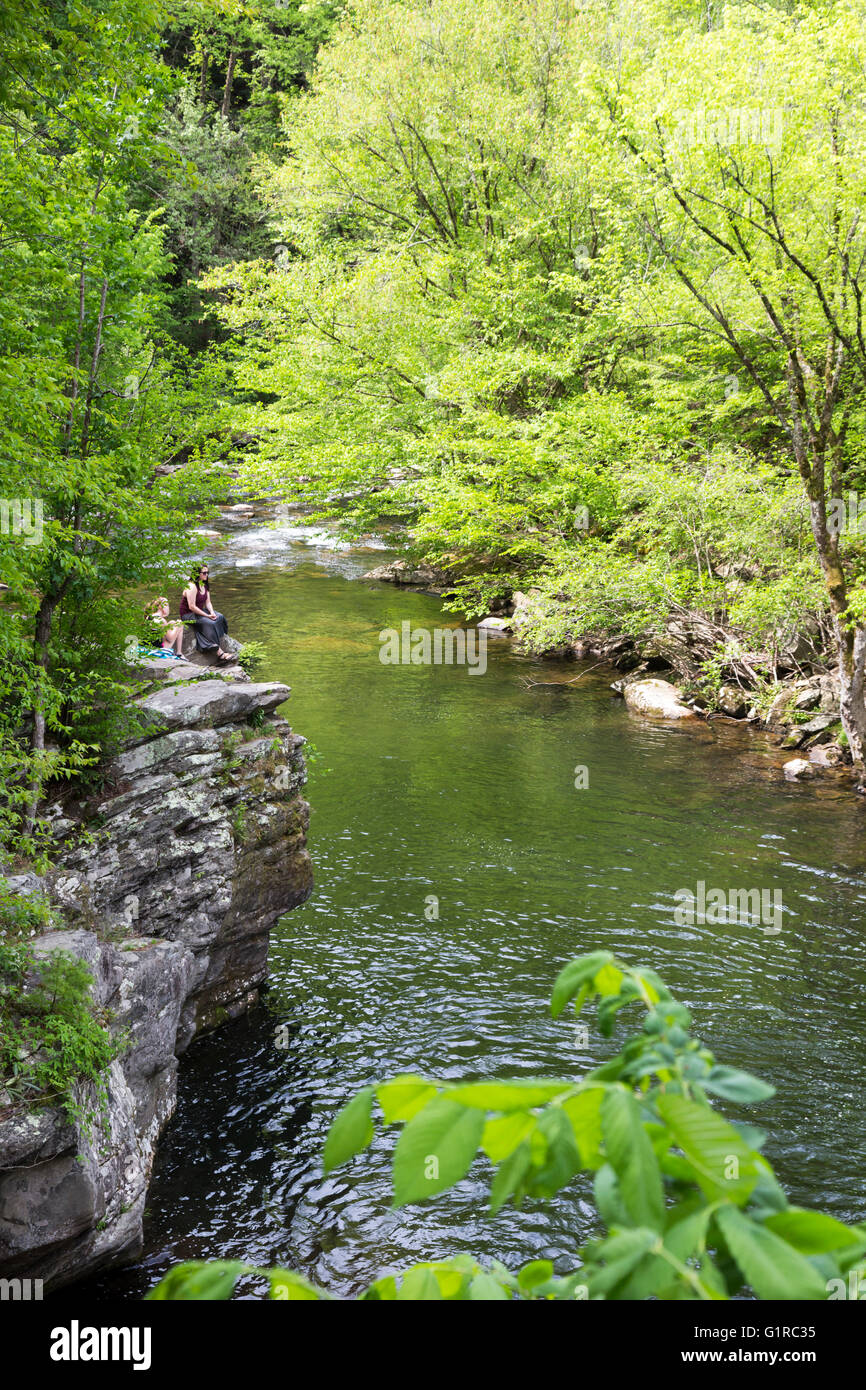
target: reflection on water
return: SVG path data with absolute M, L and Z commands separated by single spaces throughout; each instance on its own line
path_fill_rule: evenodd
M 370 1153 L 325 1180 L 319 1164 L 324 1133 L 338 1106 L 362 1084 L 410 1068 L 445 1077 L 578 1073 L 611 1052 L 589 1018 L 589 1044 L 582 1047 L 572 1018 L 549 1019 L 551 980 L 566 958 L 602 946 L 657 969 L 693 1011 L 696 1028 L 724 1062 L 746 1066 L 777 1084 L 779 1096 L 747 1113 L 771 1132 L 768 1153 L 794 1199 L 858 1221 L 866 1215 L 866 1156 L 862 1121 L 866 976 L 863 808 L 832 779 L 818 788 L 784 783 L 778 751 L 749 731 L 721 723 L 687 729 L 634 720 L 597 670 L 567 689 L 524 685 L 525 678 L 566 680 L 579 668 L 535 664 L 492 642 L 483 679 L 455 667 L 384 666 L 377 660 L 381 628 L 440 623 L 440 604 L 433 597 L 350 581 L 378 559 L 353 552 L 312 553 L 295 546 L 276 569 L 233 569 L 217 562 L 213 588 L 237 635 L 268 644 L 267 676 L 291 684 L 290 722 L 313 743 L 311 847 L 318 881 L 312 900 L 283 920 L 272 938 L 270 989 L 253 1015 L 196 1044 L 182 1064 L 178 1114 L 163 1138 L 149 1204 L 146 1256 L 140 1264 L 89 1286 L 95 1297 L 137 1296 L 177 1259 L 228 1256 L 292 1265 L 339 1293 L 356 1290 L 378 1272 L 465 1250 L 515 1263 L 546 1254 L 564 1268 L 592 1227 L 587 1188 L 577 1184 L 553 1203 L 486 1217 L 480 1165 L 456 1191 L 423 1207 L 391 1212 L 388 1174 L 393 1138 L 378 1136 Z M 709 887 L 782 890 L 785 926 L 777 936 L 740 921 L 676 927 L 674 893 L 701 880 Z M 588 767 L 589 787 L 575 789 L 575 766 Z M 290 1047 L 278 1049 L 274 1031 L 286 1022 Z M 430 895 L 438 899 L 438 920 L 424 918 Z

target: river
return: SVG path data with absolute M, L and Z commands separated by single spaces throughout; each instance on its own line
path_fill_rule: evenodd
M 866 1049 L 865 806 L 834 779 L 819 785 L 784 782 L 780 754 L 761 734 L 723 722 L 687 727 L 641 722 L 610 692 L 610 671 L 526 659 L 494 639 L 483 676 L 455 666 L 382 665 L 378 633 L 386 628 L 454 623 L 436 598 L 358 579 L 383 553 L 317 546 L 304 530 L 276 532 L 255 528 L 234 534 L 213 564 L 213 595 L 239 637 L 267 643 L 264 678 L 285 680 L 293 689 L 287 717 L 312 743 L 310 844 L 317 883 L 310 902 L 283 919 L 272 936 L 270 985 L 251 1015 L 194 1044 L 181 1063 L 178 1112 L 162 1138 L 146 1219 L 146 1249 L 140 1263 L 87 1285 L 94 1298 L 138 1298 L 172 1263 L 189 1258 L 235 1257 L 299 1269 L 338 1295 L 353 1293 L 379 1273 L 466 1250 L 515 1264 L 546 1255 L 563 1271 L 594 1227 L 588 1184 L 579 1181 L 554 1201 L 487 1217 L 481 1170 L 428 1205 L 390 1211 L 389 1159 L 395 1131 L 379 1133 L 369 1153 L 324 1179 L 319 1158 L 329 1121 L 343 1101 L 371 1081 L 411 1069 L 445 1078 L 574 1074 L 609 1056 L 616 1042 L 600 1039 L 590 1013 L 586 1039 L 568 1014 L 553 1022 L 547 1009 L 552 979 L 566 959 L 600 947 L 656 969 L 693 1012 L 694 1028 L 723 1062 L 751 1069 L 779 1087 L 773 1101 L 729 1112 L 758 1123 L 771 1134 L 766 1151 L 792 1198 L 854 1221 L 866 1217 L 866 1140 L 862 1117 Z M 783 929 L 770 933 L 746 919 L 677 927 L 674 894 L 701 881 L 709 887 L 780 891 Z

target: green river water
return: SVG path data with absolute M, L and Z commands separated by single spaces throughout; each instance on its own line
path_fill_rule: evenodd
M 761 736 L 724 722 L 685 727 L 639 721 L 609 691 L 610 671 L 590 671 L 575 686 L 527 688 L 527 681 L 569 681 L 582 667 L 519 658 L 507 642 L 490 642 L 484 676 L 459 667 L 382 665 L 378 632 L 387 627 L 452 624 L 437 598 L 359 579 L 383 554 L 317 548 L 300 534 L 255 531 L 232 538 L 214 564 L 213 596 L 239 638 L 266 641 L 269 657 L 261 678 L 286 680 L 293 692 L 285 713 L 315 749 L 308 791 L 316 888 L 308 903 L 282 920 L 272 936 L 270 988 L 250 1016 L 196 1043 L 181 1063 L 178 1112 L 163 1137 L 150 1194 L 143 1260 L 90 1286 L 95 1297 L 137 1297 L 178 1259 L 228 1256 L 295 1267 L 339 1294 L 354 1292 L 380 1272 L 466 1250 L 515 1264 L 547 1255 L 564 1271 L 593 1227 L 587 1186 L 578 1182 L 554 1201 L 487 1217 L 481 1167 L 451 1193 L 421 1207 L 390 1211 L 389 1161 L 394 1131 L 378 1136 L 369 1154 L 324 1179 L 319 1158 L 327 1126 L 339 1105 L 365 1083 L 410 1069 L 449 1078 L 578 1073 L 611 1053 L 589 1014 L 586 1042 L 569 1015 L 551 1021 L 547 1004 L 555 972 L 572 955 L 603 947 L 656 969 L 693 1011 L 694 1027 L 723 1062 L 745 1066 L 778 1086 L 774 1100 L 739 1112 L 770 1131 L 767 1153 L 793 1198 L 856 1221 L 866 1218 L 866 1128 L 864 1124 L 866 807 L 837 781 L 799 786 L 783 781 L 780 753 Z M 747 919 L 677 927 L 674 894 L 701 881 L 709 887 L 781 891 L 782 931 L 771 935 Z M 588 787 L 574 786 L 577 766 L 587 768 Z M 282 1024 L 288 1025 L 288 1048 L 276 1045 Z

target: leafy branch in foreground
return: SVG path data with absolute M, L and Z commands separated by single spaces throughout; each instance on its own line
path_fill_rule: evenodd
M 377 1102 L 385 1125 L 402 1125 L 393 1160 L 394 1207 L 425 1200 L 463 1180 L 480 1152 L 496 1169 L 490 1187 L 491 1214 L 509 1202 L 551 1198 L 582 1172 L 593 1173 L 596 1207 L 608 1233 L 582 1247 L 580 1269 L 556 1278 L 551 1261 L 533 1261 L 515 1275 L 495 1261 L 486 1269 L 468 1256 L 416 1265 L 402 1275 L 380 1278 L 360 1296 L 365 1300 L 615 1299 L 725 1300 L 748 1288 L 761 1299 L 823 1300 L 866 1283 L 866 1226 L 848 1226 L 828 1215 L 791 1205 L 761 1151 L 766 1135 L 750 1123 L 728 1121 L 715 1111 L 709 1097 L 748 1105 L 771 1097 L 773 1088 L 745 1071 L 716 1063 L 714 1055 L 690 1034 L 691 1015 L 651 969 L 626 967 L 605 950 L 570 961 L 555 981 L 551 1008 L 555 1018 L 573 1001 L 576 1015 L 595 998 L 601 1034 L 611 1036 L 619 1011 L 637 1002 L 646 1009 L 643 1025 L 618 1054 L 580 1079 L 544 1078 L 451 1083 L 409 1074 L 362 1089 L 336 1116 L 325 1143 L 324 1170 L 330 1172 L 367 1148 L 374 1134 L 373 1101 Z M 242 1276 L 264 1277 L 271 1298 L 295 1300 L 329 1297 L 299 1275 L 280 1270 L 260 1270 L 235 1262 L 186 1264 L 171 1271 L 147 1297 L 158 1299 L 227 1299 Z

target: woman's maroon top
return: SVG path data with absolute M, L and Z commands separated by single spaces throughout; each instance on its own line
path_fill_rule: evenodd
M 207 600 L 209 596 L 209 591 L 200 589 L 197 585 L 195 603 L 197 608 L 207 611 Z M 179 614 L 181 618 L 188 616 L 196 616 L 190 607 L 186 595 L 186 590 L 182 594 L 179 607 Z

